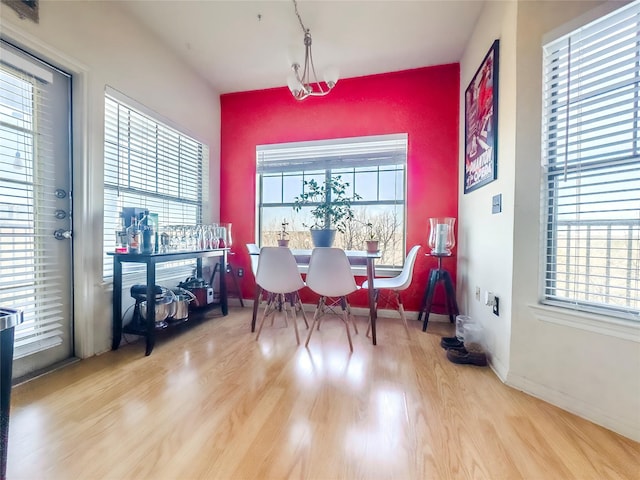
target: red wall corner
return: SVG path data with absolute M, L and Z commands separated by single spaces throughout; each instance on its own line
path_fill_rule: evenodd
M 244 268 L 247 273 L 242 282 L 243 298 L 252 298 L 255 286 L 248 255 L 244 244 L 255 242 L 256 145 L 399 133 L 408 133 L 407 198 L 407 252 L 415 243 L 423 246 L 415 266 L 413 284 L 402 296 L 406 310 L 417 311 L 426 285 L 429 269 L 436 265 L 436 259 L 422 255 L 427 252 L 428 218 L 435 216 L 457 216 L 458 199 L 459 64 L 451 64 L 341 80 L 328 96 L 297 102 L 286 88 L 236 93 L 221 96 L 221 162 L 220 221 L 233 223 L 234 255 L 230 260 L 233 264 Z M 357 293 L 352 300 L 353 306 L 365 306 L 365 295 Z M 442 311 L 444 302 L 442 292 L 437 291 L 435 311 Z M 455 261 L 446 266 L 455 283 Z

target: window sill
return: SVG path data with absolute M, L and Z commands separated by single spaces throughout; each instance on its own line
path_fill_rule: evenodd
M 537 320 L 609 336 L 640 343 L 640 322 L 621 319 L 558 307 L 540 304 L 529 304 L 528 306 L 534 316 Z

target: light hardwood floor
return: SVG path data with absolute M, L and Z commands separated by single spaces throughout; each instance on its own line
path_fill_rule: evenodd
M 410 340 L 399 320 L 380 319 L 376 347 L 364 336 L 365 320 L 359 316 L 360 334 L 354 336 L 354 353 L 350 356 L 344 327 L 338 317 L 326 319 L 307 348 L 297 347 L 291 323 L 287 329 L 278 317 L 275 326 L 265 325 L 259 343 L 249 331 L 251 309 L 234 308 L 229 316 L 213 318 L 160 337 L 151 356 L 146 358 L 141 342 L 80 362 L 16 387 L 13 392 L 7 479 L 278 479 L 282 478 L 347 479 L 640 479 L 640 444 L 623 437 L 502 384 L 490 369 L 450 364 L 439 344 L 440 336 L 452 334 L 452 325 L 432 321 L 426 334 L 417 322 L 410 322 Z

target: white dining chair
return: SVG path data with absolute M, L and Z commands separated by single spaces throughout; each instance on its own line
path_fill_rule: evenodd
M 319 327 L 320 316 L 324 313 L 327 298 L 337 298 L 342 309 L 342 319 L 345 325 L 350 349 L 353 353 L 353 345 L 349 327 L 350 309 L 346 296 L 359 289 L 355 281 L 348 258 L 342 249 L 336 248 L 318 247 L 313 250 L 309 264 L 306 279 L 306 285 L 320 297 L 307 338 L 305 345 L 307 348 L 315 326 Z M 352 322 L 357 335 L 357 326 L 352 317 Z
M 420 246 L 419 244 L 412 247 L 405 260 L 403 268 L 398 276 L 387 278 L 373 278 L 373 287 L 375 298 L 375 308 L 377 309 L 379 295 L 381 290 L 390 290 L 395 297 L 395 301 L 401 318 L 408 335 L 409 331 L 401 296 L 401 292 L 407 289 L 411 284 L 415 263 Z M 367 280 L 362 285 L 363 290 L 371 288 Z M 370 327 L 370 319 L 366 335 L 369 336 Z
M 299 292 L 305 285 L 299 272 L 294 256 L 288 248 L 276 247 L 263 247 L 260 251 L 259 260 L 256 275 L 256 282 L 260 288 L 270 293 L 257 331 L 256 340 L 258 340 L 266 318 L 280 310 L 283 311 L 286 323 L 289 304 L 292 313 L 294 329 L 297 343 L 300 344 L 296 312 L 299 307 L 307 324 L 306 317 L 299 296 Z

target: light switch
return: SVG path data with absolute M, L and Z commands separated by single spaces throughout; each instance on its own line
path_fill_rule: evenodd
M 502 210 L 502 196 L 503 195 L 499 194 L 492 197 L 492 214 L 500 213 Z

